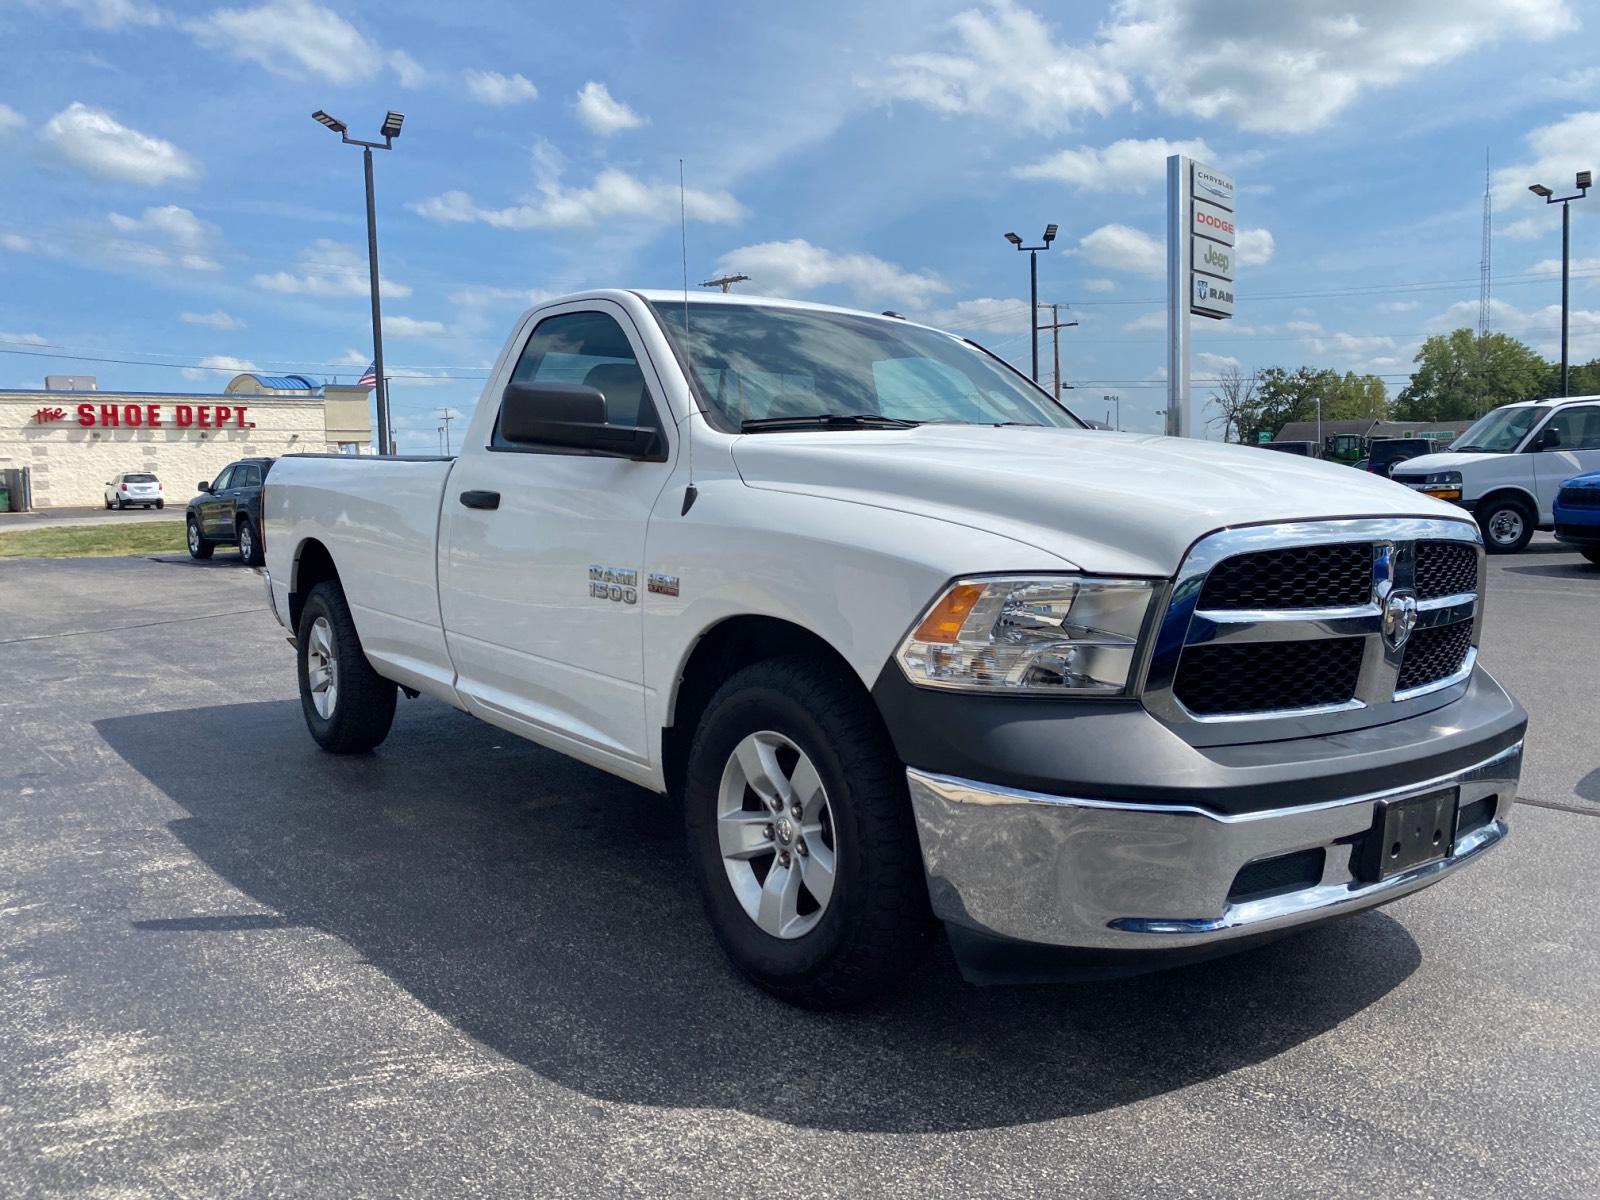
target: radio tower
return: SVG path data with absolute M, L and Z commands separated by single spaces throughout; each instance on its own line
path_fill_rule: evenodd
M 1488 334 L 1490 325 L 1491 257 L 1491 205 L 1489 151 L 1486 147 L 1485 162 L 1485 190 L 1483 200 L 1478 336 L 1482 338 Z

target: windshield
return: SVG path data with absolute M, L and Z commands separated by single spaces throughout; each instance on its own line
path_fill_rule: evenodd
M 1508 453 L 1514 451 L 1523 440 L 1538 418 L 1542 410 L 1531 406 L 1508 407 L 1493 410 L 1473 425 L 1450 446 L 1451 451 Z
M 726 425 L 737 430 L 753 420 L 783 429 L 781 420 L 830 416 L 868 419 L 830 424 L 837 429 L 901 423 L 1013 424 L 1081 428 L 1081 423 L 1046 395 L 987 354 L 948 335 L 888 319 L 769 306 L 659 302 L 651 307 L 688 358 L 702 396 Z

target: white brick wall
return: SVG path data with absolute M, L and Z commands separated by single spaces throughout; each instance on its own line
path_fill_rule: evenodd
M 33 503 L 38 508 L 102 504 L 104 482 L 120 471 L 150 471 L 162 480 L 169 503 L 182 506 L 193 495 L 195 482 L 212 478 L 223 466 L 241 457 L 338 450 L 327 441 L 323 401 L 320 397 L 226 396 L 199 397 L 191 394 L 52 393 L 42 392 L 0 392 L 0 468 L 31 467 Z M 77 404 L 106 404 L 160 404 L 166 423 L 162 428 L 86 428 L 77 423 Z M 246 417 L 256 428 L 201 429 L 194 425 L 182 429 L 173 424 L 174 405 L 247 405 Z M 42 425 L 34 420 L 36 410 L 53 407 L 66 410 L 66 419 Z

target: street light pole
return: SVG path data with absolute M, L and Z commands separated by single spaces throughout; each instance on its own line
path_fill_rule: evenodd
M 1570 396 L 1568 338 L 1569 296 L 1570 202 L 1584 197 L 1592 184 L 1592 171 L 1577 171 L 1575 178 L 1576 193 L 1563 197 L 1556 197 L 1550 188 L 1538 183 L 1529 186 L 1529 190 L 1549 204 L 1558 203 L 1562 206 L 1561 314 L 1561 397 Z
M 1115 430 L 1121 432 L 1120 411 L 1120 395 L 1112 394 L 1106 394 L 1103 399 L 1115 405 L 1116 416 L 1115 425 Z
M 1022 240 L 1015 232 L 1009 232 L 1004 235 L 1006 240 L 1012 244 L 1016 250 L 1030 253 L 1030 317 L 1031 339 L 1031 376 L 1037 384 L 1039 375 L 1039 349 L 1037 253 L 1049 249 L 1058 232 L 1058 225 L 1050 222 L 1045 229 L 1041 245 L 1029 247 L 1023 245 Z
M 364 172 L 375 388 L 377 416 L 376 429 L 380 454 L 393 453 L 395 449 L 391 429 L 388 383 L 384 370 L 381 327 L 381 312 L 375 206 L 375 193 L 372 150 L 376 149 L 391 150 L 394 138 L 400 134 L 405 115 L 394 111 L 388 111 L 380 129 L 382 143 L 349 137 L 347 124 L 319 109 L 312 114 L 314 120 L 341 136 L 343 143 L 362 147 Z

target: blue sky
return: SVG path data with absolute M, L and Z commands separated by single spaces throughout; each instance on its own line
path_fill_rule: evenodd
M 502 338 L 528 300 L 582 286 L 679 286 L 678 159 L 686 163 L 690 282 L 730 269 L 753 276 L 746 290 L 897 310 L 971 333 L 1017 363 L 1027 363 L 1026 262 L 1001 236 L 1061 224 L 1057 248 L 1040 259 L 1041 299 L 1071 304 L 1065 354 L 1075 408 L 1097 419 L 1119 393 L 1125 427 L 1156 430 L 1163 401 L 1163 158 L 1182 149 L 1234 174 L 1241 186 L 1238 319 L 1197 323 L 1196 381 L 1225 366 L 1311 365 L 1379 372 L 1398 390 L 1423 336 L 1476 321 L 1485 150 L 1495 171 L 1494 326 L 1556 353 L 1559 218 L 1525 191 L 1600 166 L 1600 68 L 1594 65 L 1596 9 L 1570 0 L 1125 1 L 1113 4 L 859 2 L 642 4 L 392 0 L 381 5 L 284 0 L 223 6 L 143 0 L 0 0 L 0 387 L 38 386 L 44 373 L 97 374 L 103 388 L 219 388 L 241 365 L 351 379 L 370 359 L 360 155 L 308 119 L 320 107 L 373 134 L 388 107 L 407 113 L 404 135 L 377 163 L 387 357 L 402 449 L 434 449 L 439 407 L 469 411 Z M 1600 195 L 1573 207 L 1573 358 L 1600 356 Z

